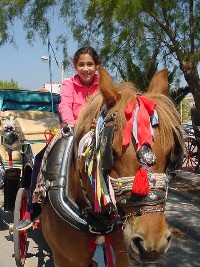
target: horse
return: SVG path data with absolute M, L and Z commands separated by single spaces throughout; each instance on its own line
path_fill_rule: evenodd
M 142 94 L 137 94 L 135 86 L 131 83 L 125 82 L 114 84 L 112 78 L 104 68 L 99 66 L 99 91 L 89 99 L 80 114 L 74 129 L 68 126 L 55 136 L 42 164 L 42 180 L 41 185 L 45 185 L 45 200 L 43 205 L 41 218 L 43 235 L 52 251 L 55 267 L 80 267 L 97 266 L 99 257 L 104 260 L 104 266 L 127 267 L 134 263 L 152 263 L 159 262 L 170 246 L 171 234 L 164 215 L 170 171 L 176 168 L 183 151 L 183 140 L 180 129 L 180 121 L 179 114 L 172 100 L 167 96 L 168 84 L 168 72 L 165 68 L 154 75 L 146 92 Z

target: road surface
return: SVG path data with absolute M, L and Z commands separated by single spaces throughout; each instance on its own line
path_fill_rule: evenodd
M 157 264 L 147 265 L 145 266 L 152 267 L 161 267 L 165 266 L 170 267 L 200 267 L 200 241 L 199 237 L 194 235 L 190 235 L 191 230 L 187 233 L 181 232 L 177 227 L 173 228 L 173 233 L 172 243 L 170 248 L 166 255 L 161 263 Z M 47 245 L 40 231 L 30 231 L 28 240 L 29 244 L 27 258 L 26 262 L 24 267 L 54 267 L 52 258 L 50 250 Z M 14 246 L 12 236 L 9 235 L 8 227 L 9 223 L 13 222 L 13 215 L 10 213 L 5 213 L 3 210 L 2 193 L 1 191 L 0 198 L 0 263 L 0 267 L 16 267 L 14 255 Z M 167 219 L 172 227 L 176 226 L 175 224 L 179 219 L 184 221 L 183 214 L 183 210 L 186 214 L 185 217 L 185 221 L 188 219 L 193 220 L 188 224 L 188 229 L 192 227 L 192 222 L 200 221 L 199 217 L 200 215 L 199 208 L 192 205 L 183 199 L 178 196 L 171 194 L 168 201 L 167 206 L 166 215 Z M 188 218 L 186 218 L 187 214 Z M 137 265 L 133 265 L 134 267 Z

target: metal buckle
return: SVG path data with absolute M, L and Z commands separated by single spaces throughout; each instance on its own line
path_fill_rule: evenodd
M 143 213 L 141 209 L 141 207 L 137 206 L 135 208 L 135 216 L 141 216 Z

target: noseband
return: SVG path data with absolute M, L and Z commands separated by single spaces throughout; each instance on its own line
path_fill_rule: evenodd
M 127 218 L 131 216 L 141 216 L 142 214 L 156 212 L 164 212 L 165 208 L 164 207 L 160 208 L 155 207 L 156 205 L 165 203 L 167 199 L 168 183 L 168 179 L 164 173 L 149 173 L 150 191 L 148 195 L 144 196 L 138 196 L 133 194 L 130 196 L 131 191 L 133 182 L 135 177 L 124 177 L 116 179 L 108 176 L 110 192 L 113 192 L 116 199 L 117 200 L 113 199 L 113 201 L 120 205 L 124 208 L 129 207 L 134 207 L 136 211 L 126 214 L 125 217 Z M 150 206 L 150 208 L 142 208 L 145 206 Z

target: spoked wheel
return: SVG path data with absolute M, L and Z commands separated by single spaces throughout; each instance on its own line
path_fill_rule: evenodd
M 20 231 L 19 232 L 16 228 L 20 221 L 23 217 L 25 213 L 27 204 L 27 196 L 26 191 L 24 188 L 20 188 L 18 191 L 16 198 L 15 204 L 14 215 L 13 237 L 14 243 L 14 250 L 16 265 L 19 267 L 23 267 L 25 263 L 27 250 L 27 240 L 28 230 Z
M 184 158 L 182 166 L 182 170 L 185 171 L 192 172 L 194 173 L 198 171 L 199 165 L 199 159 L 198 148 L 197 143 L 195 139 L 191 137 L 186 137 L 185 140 L 185 151 Z

